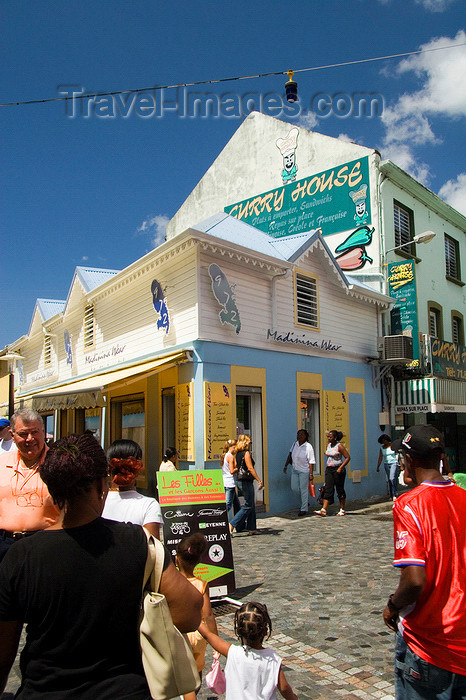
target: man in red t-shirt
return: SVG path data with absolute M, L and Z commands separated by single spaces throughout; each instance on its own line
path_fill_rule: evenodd
M 433 427 L 428 425 L 417 425 L 408 429 L 401 440 L 392 443 L 392 449 L 401 451 L 405 473 L 412 481 L 414 488 L 396 499 L 393 510 L 395 550 L 394 566 L 402 568 L 399 585 L 389 599 L 383 614 L 385 624 L 397 633 L 395 652 L 395 691 L 397 700 L 433 700 L 466 699 L 466 491 L 443 478 L 439 470 L 441 454 L 444 450 L 443 436 Z

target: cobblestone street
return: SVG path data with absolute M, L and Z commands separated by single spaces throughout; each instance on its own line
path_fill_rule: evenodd
M 284 660 L 285 674 L 300 699 L 327 700 L 340 697 L 367 700 L 377 698 L 390 700 L 394 697 L 392 664 L 394 636 L 383 624 L 381 613 L 389 594 L 394 590 L 399 575 L 391 565 L 393 554 L 391 504 L 385 503 L 348 511 L 344 519 L 331 515 L 324 519 L 314 515 L 298 519 L 296 510 L 278 517 L 262 517 L 258 520 L 259 534 L 233 537 L 233 546 L 237 589 L 231 597 L 237 601 L 256 600 L 267 603 L 273 626 L 272 638 L 266 643 L 278 652 Z M 216 607 L 216 616 L 220 635 L 232 642 L 234 608 L 231 604 Z M 18 662 L 16 662 L 3 698 L 10 700 L 18 685 Z M 199 700 L 216 697 L 204 684 L 198 696 Z M 210 668 L 212 654 L 208 651 L 206 671 Z
M 273 625 L 273 635 L 267 644 L 278 652 L 284 660 L 285 674 L 300 699 L 356 698 L 360 699 L 393 698 L 393 651 L 394 635 L 383 624 L 381 614 L 389 593 L 394 590 L 399 575 L 391 565 L 393 554 L 391 503 L 386 503 L 348 512 L 344 518 L 311 516 L 298 519 L 295 511 L 276 517 L 269 517 L 258 520 L 261 535 L 236 537 L 233 541 L 237 591 L 232 597 L 237 600 L 258 600 L 267 604 Z M 220 608 L 217 620 L 220 634 L 233 643 L 233 612 Z M 203 700 L 215 696 L 203 684 L 198 697 Z

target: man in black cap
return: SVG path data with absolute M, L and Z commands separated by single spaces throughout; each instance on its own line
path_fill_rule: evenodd
M 395 661 L 395 691 L 397 700 L 466 699 L 466 491 L 443 478 L 439 470 L 441 454 L 444 450 L 443 436 L 433 426 L 417 425 L 408 429 L 401 440 L 392 443 L 392 449 L 400 452 L 406 475 L 413 488 L 395 501 L 393 510 L 395 549 L 394 566 L 402 568 L 397 590 L 390 596 L 383 614 L 385 624 L 396 632 Z

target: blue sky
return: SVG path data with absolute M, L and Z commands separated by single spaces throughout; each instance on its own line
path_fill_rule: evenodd
M 288 3 L 266 0 L 227 2 L 131 0 L 19 0 L 0 3 L 1 40 L 0 53 L 1 103 L 60 97 L 60 86 L 81 86 L 85 92 L 114 91 L 299 69 L 466 43 L 463 0 L 364 0 Z M 36 298 L 66 299 L 76 265 L 122 269 L 161 242 L 165 226 L 241 123 L 240 117 L 183 117 L 174 110 L 161 116 L 149 112 L 151 93 L 147 93 L 145 102 L 137 103 L 134 93 L 113 118 L 104 117 L 104 104 L 87 106 L 89 116 L 68 116 L 65 102 L 1 107 L 1 238 L 0 289 L 3 311 L 0 326 L 0 349 L 28 332 Z M 466 214 L 466 168 L 464 161 L 466 101 L 466 45 L 410 57 L 297 73 L 302 113 L 291 121 L 328 135 L 348 139 L 379 150 Z M 384 106 L 382 117 L 320 116 L 310 109 L 317 94 L 380 93 Z M 282 95 L 286 77 L 275 76 L 188 88 L 188 92 L 234 93 L 239 99 L 246 93 Z M 175 90 L 165 92 L 166 99 L 175 100 Z

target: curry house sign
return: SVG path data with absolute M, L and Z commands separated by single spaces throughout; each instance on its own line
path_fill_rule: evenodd
M 369 178 L 368 156 L 360 159 L 284 185 L 273 190 L 225 207 L 225 212 L 276 238 L 282 237 L 320 228 L 324 236 L 356 228 L 367 227 L 371 224 L 371 214 L 368 182 Z

